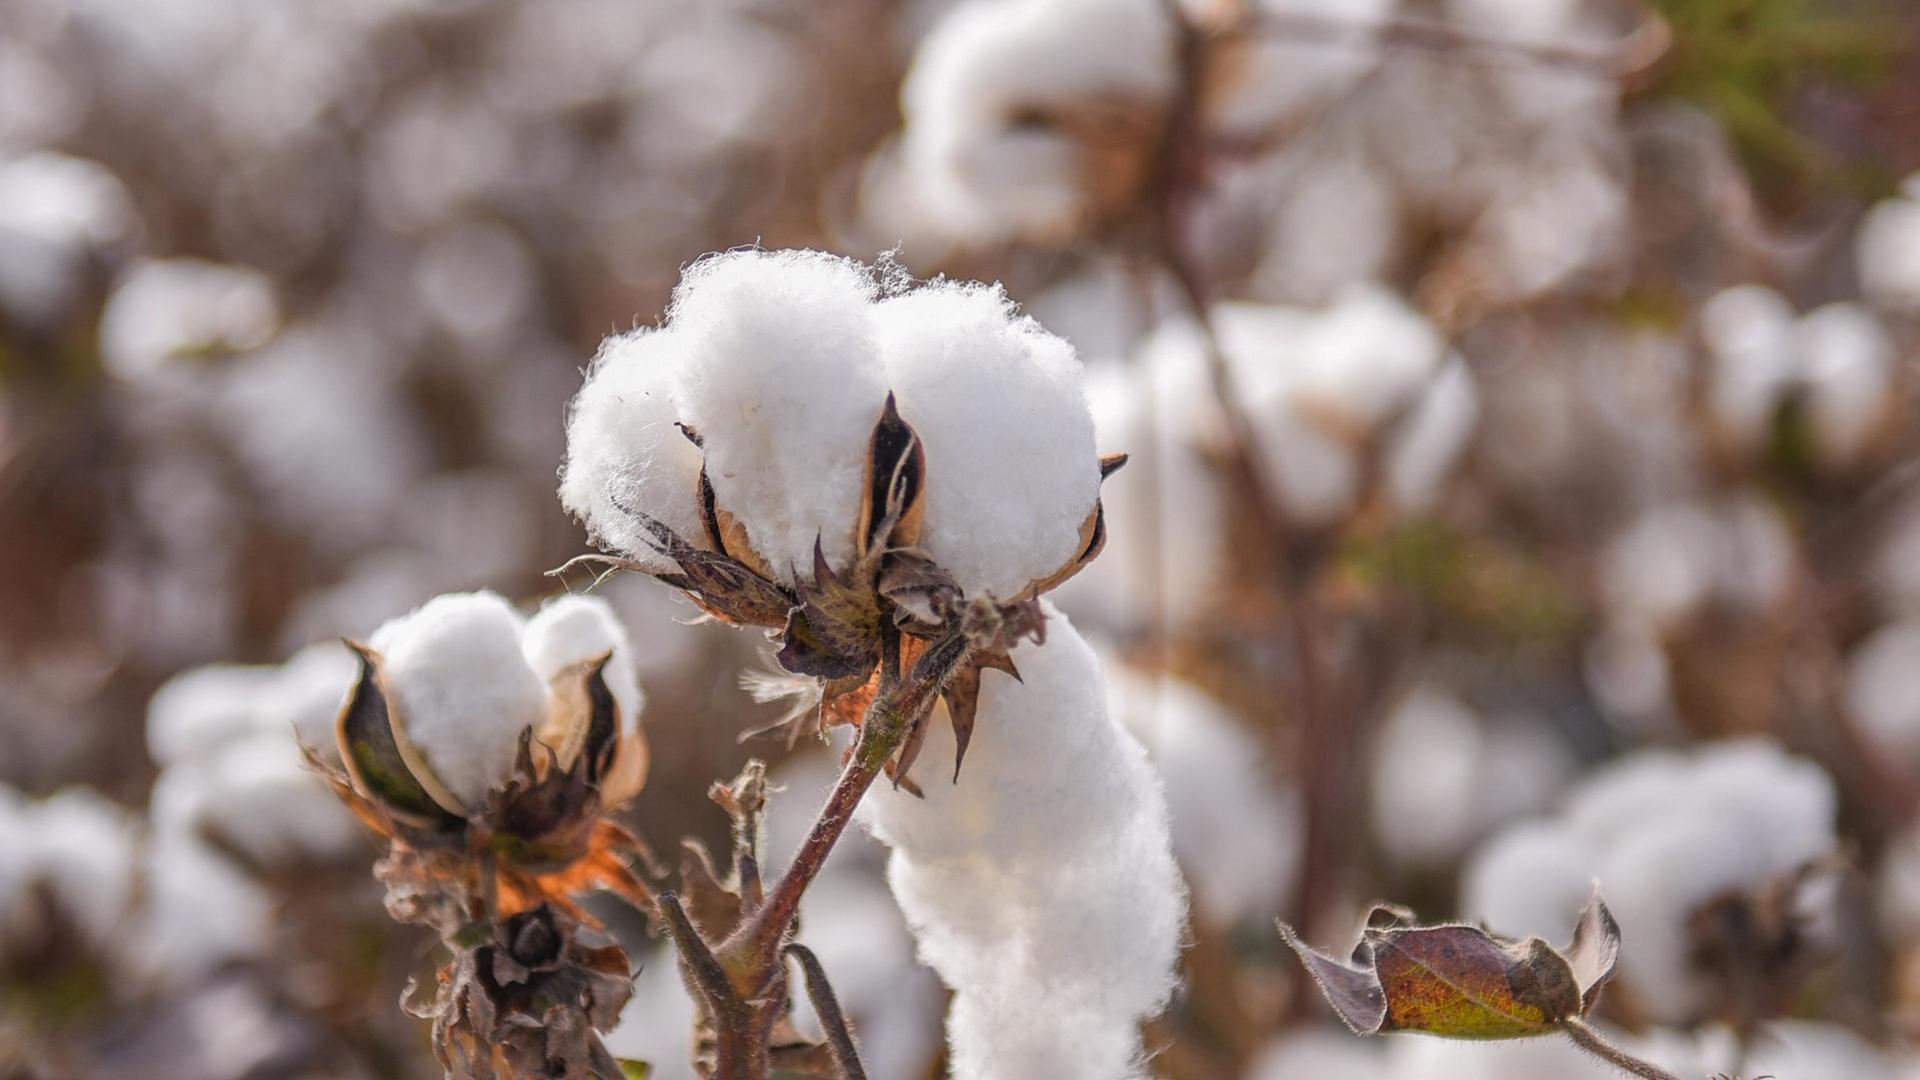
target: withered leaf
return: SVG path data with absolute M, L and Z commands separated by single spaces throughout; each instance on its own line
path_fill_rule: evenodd
M 799 604 L 788 613 L 778 660 L 787 671 L 833 680 L 865 676 L 878 662 L 882 609 L 871 585 L 833 572 L 816 538 L 811 585 L 798 580 Z
M 794 602 L 783 589 L 754 569 L 723 552 L 698 549 L 664 523 L 641 511 L 628 509 L 648 533 L 650 544 L 661 554 L 673 560 L 680 569 L 678 573 L 651 573 L 657 579 L 685 592 L 710 614 L 729 622 L 770 627 L 782 627 Z
M 1523 941 L 1501 938 L 1473 926 L 1452 925 L 1429 927 L 1367 926 L 1349 964 L 1304 945 L 1285 923 L 1279 929 L 1341 1018 L 1360 1035 L 1404 1030 L 1457 1039 L 1498 1040 L 1552 1034 L 1566 1021 L 1587 1015 L 1612 972 L 1619 945 L 1618 927 L 1596 891 L 1581 919 L 1572 946 L 1563 954 L 1537 938 Z
M 355 786 L 398 818 L 416 825 L 454 828 L 460 820 L 436 801 L 405 761 L 393 729 L 389 703 L 381 684 L 378 655 L 360 642 L 345 641 L 360 660 L 360 675 L 336 722 L 336 736 L 343 759 Z

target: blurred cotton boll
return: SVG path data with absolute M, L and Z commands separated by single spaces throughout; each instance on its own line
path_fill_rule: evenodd
M 1856 270 L 1867 297 L 1883 307 L 1909 315 L 1920 313 L 1920 175 L 1907 178 L 1900 196 L 1883 201 L 1872 208 L 1860 225 L 1855 242 Z
M 49 152 L 7 156 L 0 148 L 0 312 L 23 327 L 48 332 L 73 313 L 96 278 L 114 257 L 125 253 L 139 236 L 140 227 L 130 195 L 119 179 L 97 162 Z
M 1904 620 L 1883 625 L 1855 647 L 1849 659 L 1846 686 L 1846 707 L 1861 731 L 1876 747 L 1912 762 L 1920 762 L 1920 621 Z
M 137 261 L 127 269 L 109 297 L 101 322 L 101 349 L 108 368 L 121 378 L 131 380 L 151 376 L 171 359 L 244 352 L 265 344 L 278 325 L 279 312 L 269 280 L 259 272 L 192 259 Z
M 1276 1039 L 1261 1050 L 1245 1073 L 1246 1080 L 1393 1080 L 1389 1055 L 1382 1046 L 1355 1038 L 1350 1032 L 1302 1029 Z

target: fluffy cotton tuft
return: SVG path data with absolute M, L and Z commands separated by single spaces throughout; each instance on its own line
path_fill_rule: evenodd
M 1920 197 L 1920 175 L 1907 179 L 1903 196 L 1881 202 L 1867 214 L 1856 237 L 1856 267 L 1863 290 L 1876 303 L 1911 314 L 1920 311 Z
M 7 851 L 0 859 L 0 927 L 13 922 L 28 887 L 41 886 L 70 924 L 93 948 L 112 948 L 135 897 L 136 865 L 136 824 L 131 815 L 88 788 L 63 789 L 44 800 L 0 805 L 0 847 Z
M 871 308 L 878 289 L 871 273 L 856 261 L 813 251 L 762 252 L 749 250 L 709 257 L 687 269 L 676 291 L 667 321 L 673 332 L 684 337 L 692 360 L 677 371 L 673 388 L 683 419 L 703 437 L 706 467 L 719 507 L 741 520 L 750 542 L 778 574 L 811 567 L 817 538 L 831 564 L 844 566 L 853 556 L 853 532 L 864 488 L 866 451 L 887 394 L 884 369 L 874 340 Z
M 961 234 L 983 238 L 1060 232 L 1077 224 L 1087 210 L 1097 170 L 1087 139 L 1113 135 L 1117 118 L 1137 109 L 1151 113 L 1163 107 L 1175 84 L 1172 23 L 1158 0 L 985 0 L 957 5 L 923 40 L 903 86 L 904 159 L 929 205 Z
M 217 754 L 167 766 L 156 782 L 149 807 L 155 832 L 216 838 L 257 865 L 270 866 L 327 861 L 364 850 L 360 826 L 324 783 L 306 767 L 295 740 L 283 731 L 260 731 L 222 747 Z
M 635 732 L 644 702 L 632 650 L 626 631 L 606 601 L 593 597 L 567 595 L 546 603 L 525 625 L 521 647 L 527 663 L 544 683 L 568 667 L 610 652 L 611 657 L 601 674 L 619 708 L 623 733 Z
M 605 341 L 582 389 L 570 408 L 567 432 L 568 451 L 559 494 L 564 507 L 583 521 L 596 543 L 625 553 L 652 570 L 668 570 L 673 564 L 656 552 L 639 514 L 649 515 L 691 541 L 703 535 L 699 504 L 700 452 L 680 429 L 672 387 L 677 372 L 688 360 L 682 337 L 665 330 L 637 330 Z
M 1098 660 L 1064 617 L 1052 612 L 1046 645 L 1023 644 L 1013 652 L 1025 682 L 986 676 L 973 741 L 957 784 L 929 769 L 923 777 L 924 799 L 883 787 L 862 804 L 869 826 L 894 849 L 888 876 L 925 959 L 956 992 L 948 1023 L 954 1077 L 964 1080 L 1019 1076 L 1096 1080 L 1143 1075 L 1137 1023 L 1161 1009 L 1172 987 L 1186 900 L 1171 850 L 1165 799 L 1144 752 L 1106 710 Z M 952 761 L 953 738 L 938 716 L 920 760 L 933 763 Z
M 1670 751 L 1642 751 L 1596 773 L 1575 792 L 1557 823 L 1524 825 L 1486 844 L 1468 864 L 1463 900 L 1467 917 L 1484 918 L 1502 932 L 1556 934 L 1542 924 L 1561 912 L 1596 878 L 1625 931 L 1620 977 L 1652 1017 L 1667 1022 L 1686 1022 L 1710 1004 L 1711 988 L 1689 964 L 1689 919 L 1699 907 L 1721 896 L 1764 889 L 1834 849 L 1837 796 L 1832 781 L 1812 763 L 1788 756 L 1772 743 L 1756 739 L 1713 744 L 1687 756 Z
M 504 599 L 490 592 L 439 596 L 407 615 L 390 621 L 374 633 L 371 644 L 382 655 L 388 686 L 406 731 L 436 777 L 471 811 L 481 808 L 489 791 L 510 774 L 522 732 L 539 724 L 544 712 L 546 687 L 522 657 L 520 617 Z
M 1000 286 L 937 282 L 880 303 L 873 311 L 888 378 L 902 416 L 922 438 L 929 480 L 925 496 L 925 533 L 920 545 L 971 594 L 982 591 L 1010 598 L 1075 558 L 1083 543 L 1081 528 L 1099 497 L 1100 482 L 1093 423 L 1081 384 L 1081 367 L 1070 344 L 1017 313 Z

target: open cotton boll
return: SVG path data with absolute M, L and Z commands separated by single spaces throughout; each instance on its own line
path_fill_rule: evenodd
M 149 753 L 157 763 L 167 766 L 202 756 L 233 740 L 261 729 L 261 716 L 279 692 L 280 671 L 274 667 L 243 665 L 211 665 L 178 674 L 162 685 L 149 701 L 147 712 L 147 740 Z
M 673 381 L 688 357 L 684 338 L 668 330 L 641 329 L 604 341 L 581 390 L 570 406 L 567 425 L 567 455 L 560 487 L 561 503 L 585 525 L 595 542 L 621 552 L 655 572 L 673 569 L 673 563 L 653 549 L 654 539 L 635 512 L 649 515 L 694 544 L 705 535 L 698 500 L 702 455 L 678 426 L 679 414 L 673 395 Z
M 903 84 L 904 154 L 928 201 L 960 233 L 986 241 L 1024 234 L 1059 234 L 1078 224 L 1089 210 L 1096 183 L 1124 181 L 1126 147 L 1094 145 L 1108 140 L 1153 137 L 1140 114 L 1156 114 L 1172 92 L 1175 80 L 1172 23 L 1157 0 L 979 0 L 956 5 L 922 42 Z
M 1170 991 L 1186 902 L 1170 846 L 1165 800 L 1142 748 L 1107 714 L 1098 660 L 1066 619 L 1050 609 L 1046 644 L 1023 643 L 1012 652 L 1025 682 L 989 678 L 982 684 L 973 742 L 958 782 L 928 777 L 924 800 L 882 786 L 861 805 L 872 831 L 893 848 L 888 878 L 925 959 L 956 992 L 948 1026 L 954 1077 L 964 1080 L 1017 1076 L 1094 1080 L 1140 1075 L 1138 1022 L 1160 1010 Z M 935 720 L 921 760 L 951 761 L 954 743 L 949 727 Z
M 1071 562 L 1085 545 L 1081 530 L 1099 497 L 1100 479 L 1093 424 L 1082 386 L 1080 365 L 1071 345 L 1016 312 L 1000 286 L 937 282 L 883 301 L 874 308 L 876 331 L 901 416 L 921 437 L 927 465 L 922 546 L 970 595 L 982 592 L 1009 599 Z
M 1285 31 L 1231 35 L 1220 45 L 1218 62 L 1206 89 L 1204 111 L 1211 130 L 1231 139 L 1267 140 L 1350 89 L 1354 83 L 1381 62 L 1381 51 L 1370 43 L 1372 24 L 1390 15 L 1398 0 L 1260 0 L 1247 6 L 1284 29 L 1289 15 L 1348 27 L 1349 32 L 1340 40 L 1330 42 L 1312 31 L 1293 41 Z M 1205 14 L 1209 4 L 1202 0 L 1185 0 L 1185 5 Z
M 1846 701 L 1849 712 L 1865 736 L 1878 748 L 1900 754 L 1909 760 L 1920 760 L 1920 621 L 1908 619 L 1882 626 L 1855 648 L 1849 660 L 1846 687 Z
M 154 829 L 217 838 L 257 865 L 272 867 L 329 861 L 365 850 L 360 826 L 321 779 L 307 768 L 293 739 L 283 732 L 264 730 L 217 749 L 211 756 L 166 768 L 157 780 L 150 803 Z
M 1895 348 L 1876 316 L 1855 303 L 1834 303 L 1817 309 L 1803 317 L 1795 328 L 1794 340 L 1810 396 L 1810 410 L 1818 450 L 1827 464 L 1848 464 L 1863 448 L 1888 408 Z
M 1389 1056 L 1377 1042 L 1356 1038 L 1351 1032 L 1314 1029 L 1297 1031 L 1272 1040 L 1254 1059 L 1243 1076 L 1247 1080 L 1390 1080 Z
M 1712 593 L 1719 555 L 1719 532 L 1710 513 L 1693 504 L 1676 504 L 1645 512 L 1624 532 L 1608 542 L 1602 554 L 1601 591 L 1608 611 L 1623 621 L 1666 628 L 1680 622 L 1699 608 Z
M 795 568 L 810 572 L 817 539 L 831 565 L 844 567 L 854 556 L 854 531 L 862 502 L 867 450 L 888 393 L 882 362 L 874 341 L 871 310 L 877 287 L 870 272 L 855 261 L 818 252 L 745 250 L 708 257 L 684 271 L 667 318 L 673 332 L 684 337 L 690 358 L 676 373 L 673 388 L 682 419 L 699 432 L 717 504 L 744 525 L 750 543 L 783 579 Z
M 1352 286 L 1342 292 L 1328 310 L 1309 322 L 1310 333 L 1305 345 L 1306 362 L 1295 375 L 1301 399 L 1317 408 L 1329 409 L 1361 429 L 1382 423 L 1406 406 L 1440 364 L 1446 347 L 1434 325 L 1390 290 L 1369 283 Z M 1268 357 L 1259 362 L 1274 363 L 1276 358 Z
M 501 596 L 485 592 L 443 595 L 377 629 L 370 644 L 382 655 L 387 686 L 409 739 L 418 747 L 435 777 L 471 811 L 481 808 L 489 792 L 510 774 L 522 731 L 540 724 L 547 690 L 522 656 L 520 617 Z
M 290 726 L 299 744 L 318 753 L 323 759 L 338 760 L 339 751 L 334 729 L 336 721 L 354 682 L 358 661 L 345 646 L 333 640 L 306 646 L 288 659 L 280 668 L 269 713 L 269 729 L 282 730 Z
M 110 295 L 100 320 L 100 350 L 106 368 L 121 379 L 136 380 L 157 373 L 168 361 L 178 357 L 244 351 L 264 345 L 279 323 L 279 309 L 268 277 L 255 270 L 194 259 L 143 260 L 127 270 Z
M 1873 302 L 1887 308 L 1911 314 L 1920 311 L 1920 175 L 1907 180 L 1902 197 L 1882 201 L 1870 210 L 1861 224 L 1855 240 L 1856 270 L 1864 292 Z
M 623 733 L 636 731 L 644 701 L 627 632 L 606 601 L 593 597 L 567 595 L 548 602 L 525 624 L 521 647 L 527 662 L 538 677 L 548 681 L 570 666 L 611 653 L 611 657 L 602 670 L 602 676 L 619 709 Z
M 1753 448 L 1765 437 L 1778 402 L 1799 375 L 1793 352 L 1795 312 L 1783 296 L 1761 285 L 1734 286 L 1715 295 L 1701 309 L 1699 326 L 1702 339 L 1712 359 L 1708 395 L 1709 406 L 1718 422 L 1741 444 Z
M 136 823 L 128 813 L 88 788 L 68 787 L 39 802 L 25 804 L 21 811 L 21 835 L 16 839 L 26 850 L 25 861 L 31 880 L 43 883 L 64 916 L 95 946 L 106 946 L 114 940 L 135 896 L 136 858 Z
M 267 957 L 273 941 L 273 903 L 267 894 L 218 853 L 192 835 L 160 831 L 149 840 L 142 861 L 142 902 L 131 923 L 135 930 L 128 943 L 131 963 L 146 977 L 163 986 L 176 987 L 189 984 L 225 963 L 240 959 Z
M 1477 849 L 1462 874 L 1460 917 L 1486 925 L 1499 934 L 1519 938 L 1533 936 L 1562 944 L 1590 898 L 1597 857 L 1580 835 L 1558 821 L 1526 822 L 1502 831 Z
M 1200 913 L 1211 926 L 1224 927 L 1271 918 L 1292 888 L 1303 846 L 1303 813 L 1298 794 L 1277 784 L 1256 737 L 1196 688 L 1172 678 L 1157 678 L 1109 665 L 1109 709 L 1146 748 L 1165 790 L 1170 812 L 1174 852 L 1189 878 Z

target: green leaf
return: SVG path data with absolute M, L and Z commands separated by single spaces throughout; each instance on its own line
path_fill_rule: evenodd
M 646 1080 L 653 1075 L 653 1070 L 651 1065 L 645 1062 L 633 1059 L 618 1059 L 624 1080 Z

